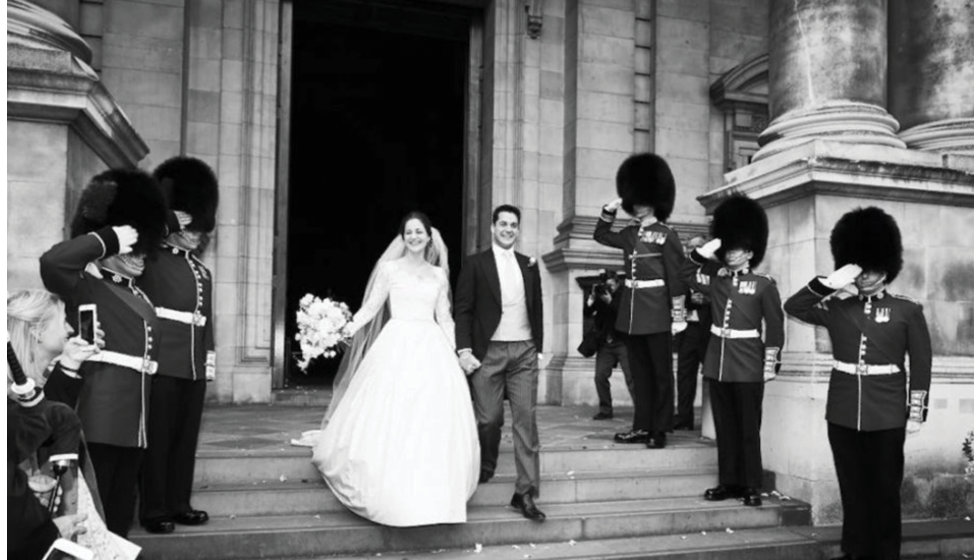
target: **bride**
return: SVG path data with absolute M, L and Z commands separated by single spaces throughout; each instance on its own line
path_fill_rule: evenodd
M 313 462 L 337 498 L 354 513 L 383 525 L 403 527 L 466 521 L 466 503 L 476 489 L 479 471 L 479 445 L 467 382 L 455 356 L 454 326 L 450 310 L 447 249 L 425 214 L 411 211 L 402 221 L 401 231 L 377 263 L 369 281 L 362 307 L 354 316 L 345 333 L 354 335 L 352 347 L 345 355 L 338 374 L 334 395 L 313 451 Z

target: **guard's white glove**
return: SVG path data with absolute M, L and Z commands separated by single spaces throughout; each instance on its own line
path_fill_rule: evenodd
M 906 425 L 906 429 L 907 433 L 912 434 L 917 432 L 921 429 L 922 423 L 914 420 L 909 420 Z
M 676 335 L 684 331 L 687 327 L 687 323 L 688 322 L 684 321 L 679 322 L 671 322 L 671 331 L 672 335 Z
M 612 213 L 616 213 L 622 205 L 622 198 L 618 198 L 604 205 L 603 208 L 607 211 Z
M 138 240 L 138 233 L 136 229 L 128 225 L 123 225 L 121 226 L 113 226 L 112 228 L 117 238 L 119 245 L 119 250 L 118 254 L 126 254 L 132 252 L 132 246 L 136 244 Z
M 183 230 L 186 226 L 190 224 L 193 219 L 191 215 L 183 211 L 175 210 L 174 213 L 176 217 L 180 227 Z
M 722 242 L 720 239 L 713 239 L 703 244 L 700 248 L 695 249 L 698 253 L 700 255 L 706 259 L 713 258 L 717 250 L 721 248 Z
M 839 290 L 853 283 L 858 276 L 862 273 L 862 268 L 855 264 L 846 264 L 829 275 L 825 278 L 820 279 L 821 283 L 830 289 Z

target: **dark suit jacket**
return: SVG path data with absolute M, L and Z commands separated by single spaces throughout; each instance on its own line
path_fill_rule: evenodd
M 470 348 L 477 359 L 482 361 L 485 356 L 492 336 L 499 324 L 502 314 L 500 281 L 492 248 L 491 249 L 471 256 L 464 260 L 456 286 L 454 312 L 456 343 L 458 349 Z M 538 352 L 543 352 L 542 301 L 540 272 L 536 263 L 531 264 L 529 256 L 514 252 L 523 276 L 527 310 L 535 346 Z

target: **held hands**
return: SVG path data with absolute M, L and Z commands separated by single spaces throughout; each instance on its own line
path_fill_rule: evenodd
M 467 375 L 471 374 L 482 365 L 480 361 L 475 358 L 470 350 L 465 350 L 460 353 L 458 358 L 460 366 Z
M 118 240 L 119 246 L 119 254 L 126 254 L 132 252 L 132 246 L 136 244 L 138 240 L 138 233 L 136 229 L 128 225 L 121 226 L 113 226 L 112 228 Z
M 855 264 L 847 264 L 838 269 L 820 281 L 830 289 L 839 290 L 853 283 L 858 276 L 862 273 L 862 268 Z
M 671 323 L 671 334 L 676 335 L 686 330 L 687 326 L 687 321 L 682 321 L 678 322 L 676 321 Z
M 713 258 L 717 250 L 721 248 L 722 242 L 720 239 L 713 239 L 703 244 L 700 248 L 695 249 L 699 255 L 707 259 Z

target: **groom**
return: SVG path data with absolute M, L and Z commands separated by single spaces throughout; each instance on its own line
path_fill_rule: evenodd
M 468 257 L 462 265 L 455 296 L 455 330 L 460 365 L 471 377 L 471 387 L 481 449 L 481 483 L 491 479 L 495 471 L 504 416 L 503 401 L 505 392 L 510 402 L 517 474 L 516 489 L 510 504 L 530 520 L 544 521 L 546 516 L 534 504 L 540 485 L 539 447 L 536 420 L 536 404 L 538 380 L 537 357 L 542 348 L 542 302 L 540 274 L 536 263 L 527 256 L 513 251 L 520 229 L 521 211 L 512 205 L 501 205 L 493 211 L 491 229 L 493 240 L 492 249 Z

